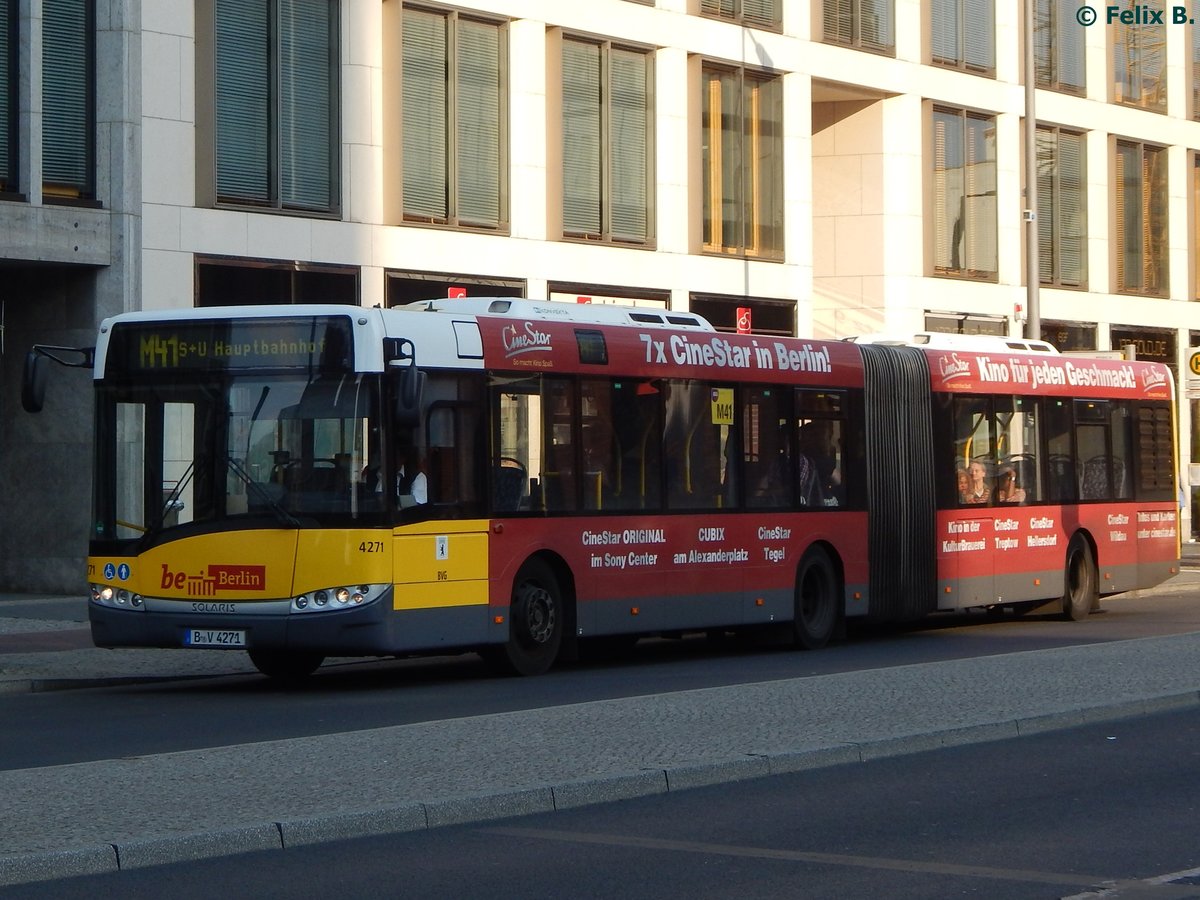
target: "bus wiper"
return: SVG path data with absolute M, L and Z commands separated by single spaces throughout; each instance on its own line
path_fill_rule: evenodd
M 171 492 L 165 498 L 157 516 L 146 524 L 147 526 L 137 540 L 140 547 L 145 548 L 164 530 L 167 518 L 171 511 L 182 507 L 179 497 L 190 481 L 194 472 L 194 460 L 188 464 L 183 474 L 177 482 Z
M 170 512 L 182 506 L 176 506 L 184 489 L 190 481 L 194 473 L 195 464 L 193 460 L 188 465 L 183 474 L 176 483 L 170 494 L 166 497 L 160 510 L 157 522 L 153 523 L 154 527 L 150 530 L 156 533 L 162 529 Z
M 270 509 L 280 523 L 292 527 L 298 527 L 302 524 L 300 520 L 283 508 L 280 504 L 266 489 L 261 483 L 255 480 L 233 457 L 226 454 L 224 458 L 230 469 L 247 487 L 263 505 Z

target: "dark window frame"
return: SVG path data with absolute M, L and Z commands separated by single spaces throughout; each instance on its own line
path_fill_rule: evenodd
M 987 77 L 995 77 L 996 47 L 995 0 L 932 0 L 930 15 L 930 28 L 931 63 L 936 66 L 947 68 Z M 939 55 L 939 30 L 949 33 L 949 24 L 939 28 L 941 18 L 939 13 L 944 12 L 954 14 L 952 48 L 953 55 Z M 984 60 L 969 59 L 969 40 L 977 37 L 979 30 L 985 28 L 988 40 Z M 984 11 L 974 7 L 985 7 Z
M 1079 4 L 1072 0 L 1036 0 L 1035 21 L 1035 75 L 1037 87 L 1064 93 L 1082 96 L 1086 93 L 1086 71 L 1084 29 L 1080 28 L 1074 15 Z M 1078 54 L 1079 73 L 1082 83 L 1064 80 L 1064 69 L 1069 67 L 1069 62 L 1064 66 L 1064 49 L 1068 48 Z
M 931 111 L 932 149 L 930 176 L 933 181 L 934 216 L 931 224 L 933 247 L 933 275 L 987 282 L 999 282 L 999 211 L 997 207 L 998 193 L 998 143 L 996 138 L 997 114 L 935 104 Z M 943 121 L 955 120 L 960 129 L 958 134 L 963 150 L 962 177 L 962 234 L 956 239 L 954 226 L 946 236 L 938 234 L 937 197 L 937 180 L 940 172 L 951 173 L 958 167 L 938 168 L 938 129 L 939 117 L 946 117 Z M 986 251 L 991 258 L 994 269 L 983 269 L 973 265 L 969 252 L 972 239 L 968 231 L 971 221 L 972 210 L 965 202 L 970 199 L 981 199 L 991 197 L 991 220 L 992 244 Z M 983 141 L 987 149 L 989 132 L 991 157 L 972 163 L 969 155 L 972 142 L 972 134 L 969 127 L 971 121 L 984 124 Z M 969 193 L 968 188 L 973 166 L 991 166 L 990 179 L 993 187 L 981 193 Z M 951 264 L 939 264 L 941 249 L 938 245 L 939 237 L 948 237 L 950 242 L 945 252 Z M 963 245 L 962 256 L 957 266 L 953 264 L 960 239 Z M 952 188 L 953 178 L 947 174 L 940 176 L 946 179 L 947 186 Z M 980 227 L 986 232 L 988 226 L 980 219 Z M 987 169 L 981 169 L 983 179 L 987 181 Z M 949 144 L 948 138 L 944 138 L 943 149 Z
M 822 13 L 822 40 L 826 43 L 890 57 L 895 57 L 895 0 L 823 0 Z M 881 28 L 877 28 L 877 33 L 885 35 L 885 40 L 872 41 L 864 36 L 863 20 L 865 15 L 863 6 L 868 3 L 883 8 L 885 20 Z
M 19 129 L 19 58 L 20 54 L 18 0 L 0 0 L 0 49 L 5 54 L 0 63 L 0 75 L 4 80 L 0 87 L 0 99 L 3 122 L 0 126 L 0 151 L 3 155 L 0 159 L 0 198 L 23 199 L 21 192 L 20 171 L 21 158 L 18 141 Z
M 1086 290 L 1088 283 L 1087 252 L 1087 159 L 1086 134 L 1077 130 L 1048 125 L 1037 125 L 1038 201 L 1037 217 L 1040 283 L 1051 286 Z M 1064 184 L 1062 147 L 1064 136 L 1078 141 L 1078 173 L 1074 188 L 1078 197 L 1078 218 L 1082 230 L 1077 236 L 1078 276 L 1073 278 L 1064 274 L 1063 243 L 1072 237 L 1063 233 L 1066 228 L 1062 219 L 1064 190 L 1071 190 L 1071 184 Z M 1043 154 L 1043 147 L 1049 147 L 1049 143 L 1041 140 L 1042 136 L 1053 136 L 1052 154 Z M 1044 166 L 1053 166 L 1045 171 Z
M 785 261 L 786 252 L 786 223 L 782 201 L 784 166 L 783 82 L 781 74 L 725 64 L 705 62 L 702 67 L 701 97 L 702 115 L 700 140 L 705 149 L 702 162 L 703 184 L 703 229 L 701 250 L 703 254 L 777 262 Z M 728 115 L 722 106 L 715 120 L 709 101 L 714 86 L 730 75 L 737 79 L 736 111 Z M 759 117 L 758 133 L 751 126 L 754 121 L 746 108 L 748 99 L 760 88 L 778 93 L 765 99 L 774 109 Z M 760 137 L 763 123 L 772 123 L 771 111 L 777 115 L 778 134 Z M 772 142 L 770 153 L 754 156 L 752 149 L 756 140 Z M 721 124 L 728 118 L 736 120 L 740 127 L 727 133 Z M 733 210 L 728 223 L 737 234 L 732 238 L 726 235 L 726 208 Z M 724 164 L 724 157 L 729 149 L 737 165 L 730 171 Z M 758 200 L 756 205 L 746 198 L 748 194 Z M 718 161 L 722 164 L 715 172 L 713 167 Z M 734 184 L 726 185 L 726 174 Z M 726 142 L 736 145 L 727 149 Z M 778 194 L 773 188 L 778 183 Z
M 441 182 L 438 186 L 442 202 L 436 210 L 432 193 L 418 204 L 415 197 L 406 197 L 409 161 L 405 161 L 405 119 L 411 115 L 407 105 L 409 98 L 402 71 L 406 64 L 404 40 L 410 29 L 402 28 L 400 65 L 402 69 L 400 111 L 402 137 L 399 164 L 401 174 L 400 213 L 404 224 L 506 234 L 510 227 L 508 163 L 510 154 L 509 113 L 509 66 L 507 21 L 462 13 L 458 11 L 404 4 L 401 17 L 409 14 L 443 20 L 443 42 L 444 104 L 439 116 L 429 111 L 429 120 L 439 119 L 441 147 Z M 467 209 L 468 183 L 459 160 L 465 127 L 461 108 L 463 75 L 460 68 L 465 57 L 460 52 L 464 43 L 462 31 L 472 27 L 495 29 L 496 35 L 496 106 L 493 112 L 496 123 L 495 144 L 489 148 L 495 155 L 494 197 L 489 196 L 487 203 L 495 202 L 495 214 L 473 214 Z M 412 182 L 416 184 L 432 183 L 432 176 L 426 175 Z M 413 59 L 419 61 L 428 54 L 414 53 Z M 427 142 L 422 135 L 416 134 L 416 141 Z M 474 133 L 482 133 L 482 128 L 468 128 Z
M 44 0 L 42 23 L 42 168 L 41 175 L 43 202 L 47 204 L 96 205 L 96 19 L 95 0 Z M 60 71 L 53 66 L 56 50 L 61 52 L 77 77 L 75 83 L 70 80 L 70 72 Z M 82 13 L 82 21 L 66 20 L 69 13 Z M 56 31 L 54 16 L 60 13 L 65 17 L 57 23 L 62 27 Z M 71 24 L 79 25 L 72 32 Z
M 772 31 L 782 31 L 783 0 L 701 0 L 699 12 L 702 16 L 736 23 L 748 27 Z M 758 14 L 752 11 L 747 13 L 747 6 L 770 7 L 768 15 Z
M 654 59 L 652 51 L 611 41 L 564 35 L 562 41 L 563 98 L 562 117 L 563 239 L 653 249 L 655 240 L 654 122 L 655 118 Z M 595 169 L 596 187 L 596 228 L 571 227 L 568 167 L 572 164 L 571 140 L 580 136 L 568 121 L 567 94 L 568 44 L 598 48 L 598 107 Z M 629 143 L 619 139 L 615 98 L 619 92 L 615 82 L 614 58 L 616 54 L 636 55 L 643 59 L 643 129 L 641 176 L 642 235 L 618 233 L 617 195 L 618 175 L 626 156 L 621 151 Z
M 211 110 L 203 114 L 210 118 L 211 140 L 211 183 L 202 185 L 213 206 L 336 219 L 341 213 L 341 83 L 340 62 L 341 0 L 260 0 L 260 7 L 250 8 L 240 0 L 205 0 L 197 10 L 198 21 L 206 30 L 196 58 L 211 69 Z M 287 31 L 281 25 L 288 10 L 301 22 L 301 1 L 325 7 L 327 32 L 323 88 L 326 100 L 322 120 L 326 136 L 323 142 L 313 139 L 311 121 L 321 108 L 301 81 L 306 72 L 321 81 L 319 64 L 308 70 L 297 67 L 286 70 L 282 63 L 288 39 L 298 41 L 292 52 L 297 59 L 311 59 L 302 43 L 306 33 L 299 29 Z M 261 57 L 252 61 L 245 53 L 233 53 L 224 66 L 221 51 L 223 33 L 245 41 L 255 36 L 223 18 L 222 4 L 226 2 L 240 15 L 263 13 Z M 257 86 L 259 122 L 246 125 L 253 105 L 236 92 L 223 101 L 223 84 Z M 314 185 L 323 197 L 303 196 L 305 183 Z M 257 65 L 261 80 L 256 82 L 245 68 Z M 283 135 L 290 132 L 303 136 L 294 143 L 286 142 Z M 324 159 L 326 165 L 314 168 L 306 162 L 312 158 Z M 256 129 L 259 133 L 238 135 L 238 127 Z M 228 123 L 221 121 L 230 110 L 237 118 Z M 289 95 L 296 98 L 289 108 L 285 101 Z
M 1170 288 L 1168 153 L 1166 147 L 1139 141 L 1117 138 L 1113 176 L 1114 208 L 1112 219 L 1116 291 L 1120 293 L 1157 297 L 1168 297 Z M 1134 222 L 1123 221 L 1125 199 L 1120 171 L 1122 164 L 1122 149 L 1132 150 L 1138 159 L 1135 178 L 1138 188 L 1137 218 Z M 1136 252 L 1139 257 L 1137 282 L 1130 281 L 1128 273 L 1131 256 L 1127 241 L 1131 234 L 1135 240 Z M 1158 239 L 1148 248 L 1144 235 L 1150 232 L 1157 232 Z M 1147 227 L 1144 220 L 1146 216 L 1158 217 Z M 1156 168 L 1146 178 L 1152 159 Z M 1161 196 L 1155 197 L 1156 189 L 1161 191 Z

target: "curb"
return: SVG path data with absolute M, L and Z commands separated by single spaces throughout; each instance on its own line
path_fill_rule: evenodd
M 184 682 L 228 677 L 240 673 L 216 673 L 200 675 L 112 676 L 68 678 L 45 678 L 37 677 L 0 681 L 0 694 L 44 693 L 105 687 L 120 687 L 145 684 Z
M 862 742 L 815 745 L 779 753 L 744 755 L 719 761 L 579 779 L 558 784 L 396 806 L 162 837 L 0 858 L 0 886 L 113 873 L 143 867 L 218 858 L 266 850 L 283 850 L 327 842 L 404 833 L 569 809 L 751 779 L 871 761 L 939 749 L 1005 740 L 1138 716 L 1200 707 L 1200 691 L 1191 691 L 1049 713 L 1043 715 Z

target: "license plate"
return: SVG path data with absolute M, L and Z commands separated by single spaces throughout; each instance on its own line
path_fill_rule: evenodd
M 246 647 L 245 631 L 235 630 L 220 630 L 188 629 L 184 636 L 184 645 L 196 647 Z

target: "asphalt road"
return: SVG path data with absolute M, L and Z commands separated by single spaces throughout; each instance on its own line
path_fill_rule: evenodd
M 476 656 L 358 663 L 324 667 L 303 689 L 285 690 L 256 675 L 46 693 L 0 694 L 0 770 L 21 769 L 344 732 L 711 687 L 775 681 L 932 662 L 1200 631 L 1200 573 L 1188 572 L 1157 592 L 1106 599 L 1103 612 L 1077 624 L 1046 616 L 992 619 L 982 614 L 935 617 L 912 626 L 855 630 L 848 640 L 814 653 L 697 638 L 675 641 L 644 641 L 626 658 L 564 665 L 539 679 L 494 678 Z M 69 734 L 86 734 L 86 740 L 64 739 Z
M 1003 741 L 965 746 L 514 819 L 127 871 L 115 874 L 3 888 L 5 900 L 251 896 L 259 898 L 392 897 L 432 898 L 474 896 L 533 899 L 567 897 L 812 898 L 884 897 L 899 900 L 978 896 L 994 900 L 1097 897 L 1148 900 L 1200 897 L 1200 777 L 1200 711 L 1192 709 Z

